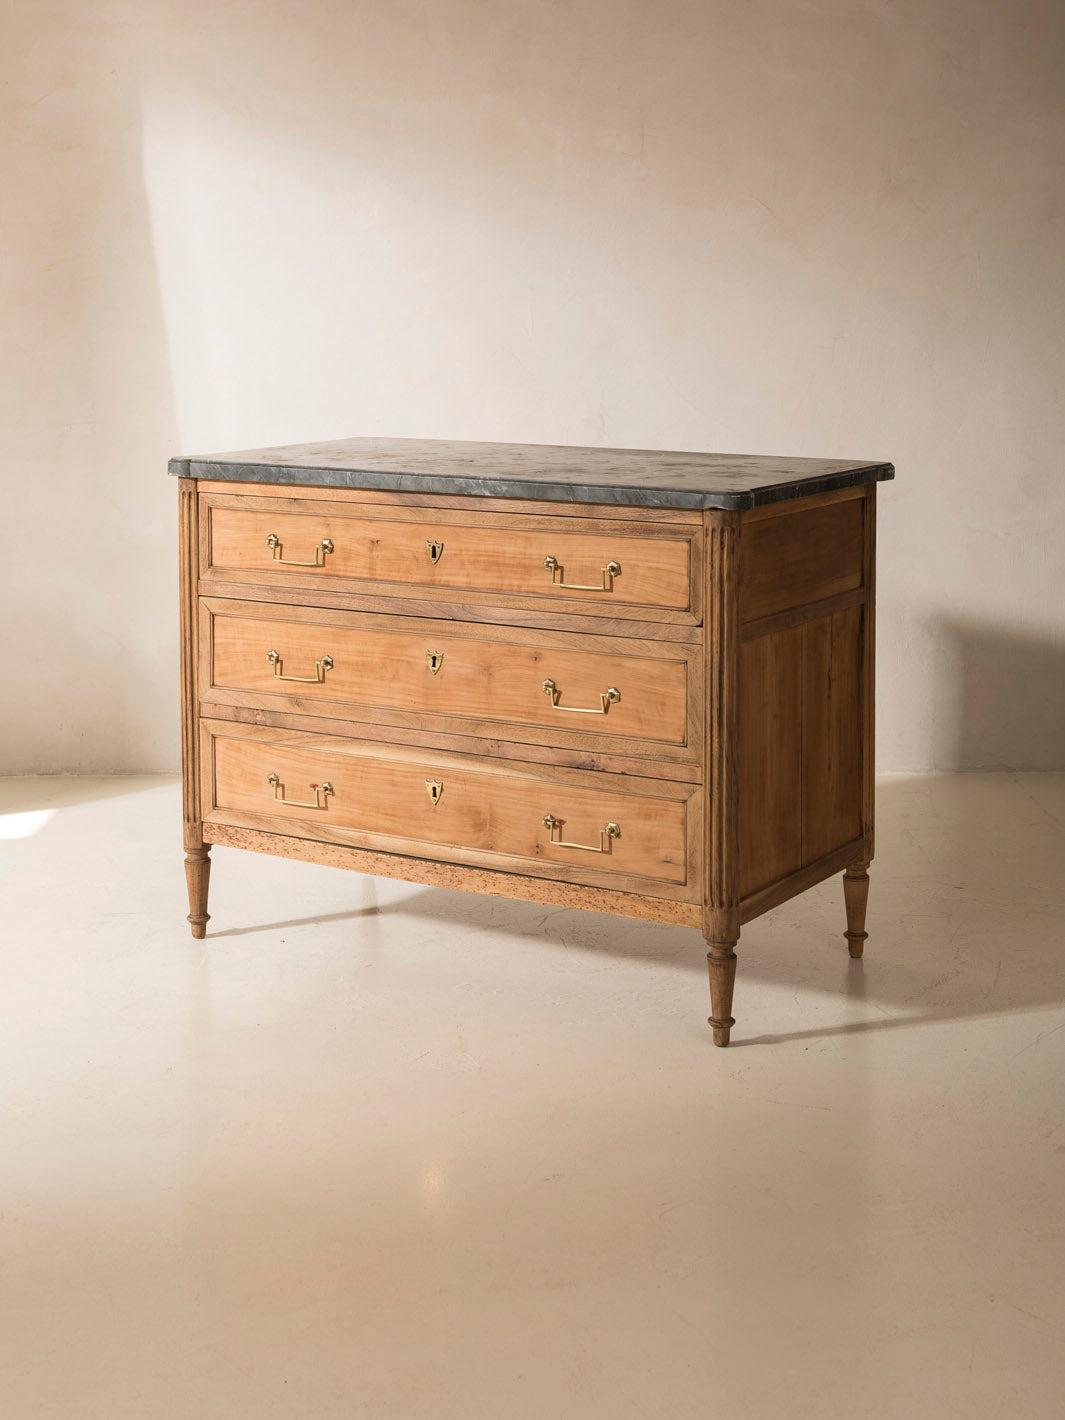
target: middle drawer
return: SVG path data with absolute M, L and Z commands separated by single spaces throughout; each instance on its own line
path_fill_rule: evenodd
M 492 733 L 522 739 L 527 726 L 549 731 L 545 742 L 591 735 L 677 748 L 695 742 L 690 728 L 695 712 L 694 647 L 593 636 L 202 598 L 201 681 L 204 701 L 275 706 L 327 718 L 364 719 L 369 711 L 391 711 L 462 720 L 462 731 L 477 733 L 481 721 L 492 726 Z

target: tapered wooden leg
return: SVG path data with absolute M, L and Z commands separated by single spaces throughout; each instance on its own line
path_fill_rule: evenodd
M 869 886 L 868 862 L 859 862 L 848 868 L 844 874 L 843 881 L 847 922 L 846 936 L 850 957 L 860 959 L 868 935 L 865 929 L 866 914 Z
M 189 908 L 188 920 L 191 925 L 192 938 L 203 939 L 206 933 L 206 925 L 209 918 L 207 907 L 210 871 L 209 844 L 198 848 L 190 848 L 186 851 L 185 866 L 188 892 Z
M 714 1044 L 723 1047 L 729 1045 L 730 1031 L 735 1022 L 731 1015 L 736 966 L 735 941 L 715 942 L 710 943 L 710 950 L 707 955 L 712 1011 L 709 1023 L 713 1029 Z

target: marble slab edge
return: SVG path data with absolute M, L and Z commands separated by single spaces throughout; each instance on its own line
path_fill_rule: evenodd
M 389 491 L 663 508 L 742 510 L 895 478 L 892 463 L 878 463 L 739 491 L 720 491 L 656 488 L 642 486 L 495 478 L 490 475 L 437 475 L 421 472 L 395 472 L 286 465 L 244 464 L 180 457 L 169 460 L 170 476 L 205 480 L 299 485 L 371 491 Z

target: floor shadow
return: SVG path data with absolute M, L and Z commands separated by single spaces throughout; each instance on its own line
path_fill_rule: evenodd
M 745 927 L 738 949 L 737 1014 L 741 1018 L 744 986 L 756 983 L 839 998 L 867 1012 L 867 1018 L 783 1033 L 733 1038 L 736 1045 L 848 1035 L 1043 1009 L 1065 1003 L 1061 950 L 1065 935 L 1065 884 L 1059 867 L 1065 856 L 1065 774 L 960 775 L 885 778 L 878 787 L 878 854 L 873 866 L 866 958 L 852 962 L 845 947 L 842 884 L 836 876 Z M 425 920 L 473 936 L 486 931 L 526 939 L 539 950 L 576 950 L 621 959 L 639 958 L 702 976 L 706 969 L 700 935 L 690 929 L 436 888 L 412 889 L 402 898 L 374 907 L 209 932 L 215 939 L 379 916 Z
M 376 906 L 312 916 L 230 928 L 208 932 L 207 936 L 213 940 L 287 930 L 306 926 L 345 921 L 352 921 L 376 915 L 389 909 Z M 396 905 L 395 910 L 401 910 L 401 905 Z

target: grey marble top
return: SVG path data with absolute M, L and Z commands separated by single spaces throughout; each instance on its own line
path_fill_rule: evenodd
M 742 509 L 893 478 L 895 468 L 887 462 L 513 444 L 381 438 L 352 438 L 327 442 L 172 459 L 169 468 L 172 475 L 202 479 L 308 485 L 316 486 L 695 509 Z

